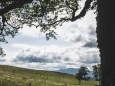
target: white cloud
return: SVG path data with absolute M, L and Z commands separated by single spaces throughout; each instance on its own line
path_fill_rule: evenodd
M 94 64 L 99 63 L 100 58 L 99 55 L 98 49 L 96 47 L 96 36 L 95 31 L 96 23 L 94 19 L 95 16 L 90 13 L 90 12 L 86 15 L 91 15 L 91 16 L 86 16 L 86 17 L 74 22 L 68 22 L 63 24 L 62 27 L 60 26 L 55 30 L 57 33 L 57 41 L 55 41 L 51 39 L 51 41 L 47 41 L 41 40 L 41 39 L 45 38 L 45 34 L 44 34 L 39 31 L 39 27 L 37 30 L 35 27 L 31 27 L 31 28 L 26 26 L 21 30 L 19 31 L 21 36 L 18 36 L 16 40 L 16 38 L 12 39 L 15 40 L 10 43 L 10 47 L 7 49 L 8 48 L 4 48 L 6 49 L 7 56 L 3 58 L 5 59 L 4 62 L 0 62 L 0 64 L 5 64 L 23 67 L 36 69 L 40 69 L 55 70 L 65 68 L 77 68 L 81 66 L 82 65 L 88 66 L 91 70 L 91 66 Z M 11 51 L 9 50 L 12 49 Z
M 35 26 L 30 27 L 26 25 L 24 25 L 22 30 L 21 28 L 19 31 L 20 35 L 31 37 L 38 37 L 45 36 L 45 34 L 40 32 L 40 28 L 38 27 L 39 28 L 33 27 Z
M 7 51 L 9 52 L 7 57 L 5 57 L 5 62 L 1 63 L 4 64 L 6 64 L 16 66 L 36 69 L 40 69 L 53 70 L 57 70 L 61 68 L 61 69 L 66 68 L 77 68 L 81 66 L 82 65 L 86 65 L 91 68 L 92 63 L 93 64 L 96 64 L 96 62 L 99 63 L 98 50 L 95 48 L 88 48 L 80 47 L 79 45 L 79 47 L 75 45 L 61 48 L 58 47 L 60 46 L 32 46 L 21 44 L 15 44 L 14 47 L 20 48 L 20 50 L 16 52 L 15 51 L 15 55 L 13 54 L 14 52 Z
M 21 48 L 19 49 L 23 51 L 18 51 L 18 54 L 14 56 L 16 57 L 14 58 L 13 58 L 11 63 L 9 64 L 11 65 L 16 64 L 17 66 L 29 68 L 44 69 L 48 69 L 46 70 L 53 69 L 51 70 L 62 68 L 67 68 L 71 67 L 73 68 L 77 68 L 82 65 L 89 65 L 87 66 L 91 68 L 91 65 L 94 64 L 99 63 L 98 49 L 94 48 L 88 48 L 80 46 L 74 45 L 69 46 L 60 48 L 60 47 L 55 45 L 45 46 L 33 46 L 25 44 L 13 44 L 13 47 Z M 35 64 L 36 65 L 41 65 L 36 68 Z
M 61 26 L 58 27 L 55 31 L 57 32 L 58 36 L 59 37 L 67 42 L 72 44 L 76 44 L 76 43 L 80 42 L 80 44 L 82 44 L 92 39 L 96 40 L 96 34 L 95 33 L 96 25 L 95 14 L 94 16 L 92 12 L 88 12 L 86 16 L 85 17 L 78 20 L 74 22 L 66 22 Z

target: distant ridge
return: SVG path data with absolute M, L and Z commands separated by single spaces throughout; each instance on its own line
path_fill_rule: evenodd
M 76 73 L 78 73 L 79 68 L 75 69 L 77 68 L 66 68 L 68 69 L 63 69 L 57 70 L 57 72 L 66 73 L 67 74 L 76 75 Z M 90 70 L 87 76 L 87 77 L 91 77 L 93 80 L 93 72 L 91 71 Z
M 79 69 L 72 68 L 69 68 L 65 69 L 61 69 L 56 71 L 58 72 L 65 73 L 69 74 L 74 75 L 77 73 L 78 73 L 78 71 Z

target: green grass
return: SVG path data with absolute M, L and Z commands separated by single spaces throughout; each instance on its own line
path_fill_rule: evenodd
M 98 84 L 98 82 L 96 81 L 91 80 L 87 81 L 82 81 L 82 85 L 78 85 L 78 80 L 75 79 L 75 76 L 67 74 L 55 72 L 48 71 L 34 70 L 27 69 L 15 67 L 10 66 L 0 65 L 0 86 L 94 86 Z

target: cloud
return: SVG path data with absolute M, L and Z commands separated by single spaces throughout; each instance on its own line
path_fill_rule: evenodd
M 85 39 L 80 35 L 74 39 L 73 42 L 80 42 Z
M 89 41 L 83 45 L 83 47 L 92 48 L 96 48 L 97 46 L 97 45 L 96 41 L 91 40 Z
M 30 27 L 26 25 L 25 25 L 22 27 L 24 28 L 19 30 L 19 34 L 23 36 L 34 37 L 34 38 L 37 37 L 41 37 L 41 36 L 45 37 L 45 34 L 40 32 L 40 28 L 33 27 L 35 26 Z
M 95 19 L 91 19 L 91 21 L 89 18 L 87 22 L 85 19 L 81 19 L 83 20 L 79 20 L 74 22 L 68 22 L 64 23 L 62 27 L 58 27 L 55 31 L 56 31 L 59 37 L 60 37 L 67 42 L 73 44 L 79 43 L 82 44 L 92 39 L 92 40 L 96 40 L 96 31 L 95 33 L 96 26 Z M 89 23 L 91 24 L 88 24 Z
M 96 34 L 95 27 L 91 25 L 88 27 L 89 31 L 89 35 L 91 35 L 95 37 L 96 37 Z
M 31 55 L 30 56 L 22 57 L 18 57 L 18 56 L 12 61 L 16 62 L 20 61 L 25 62 L 30 62 L 28 63 L 35 62 L 43 62 L 41 63 L 45 62 L 49 62 L 49 60 L 45 58 L 40 58 L 42 57 L 39 58 L 35 56 Z
M 96 47 L 96 36 L 95 31 L 96 23 L 93 16 L 93 19 L 92 16 L 88 16 L 88 17 L 81 18 L 80 20 L 73 22 L 67 22 L 62 25 L 63 26 L 58 26 L 58 28 L 53 31 L 56 31 L 57 33 L 57 40 L 50 39 L 49 41 L 46 41 L 45 36 L 45 34 L 40 32 L 40 28 L 30 27 L 24 26 L 24 28 L 20 30 L 16 37 L 14 39 L 10 39 L 10 43 L 6 46 L 5 47 L 7 55 L 2 63 L 10 65 L 35 69 L 54 70 L 65 68 L 77 68 L 81 66 L 82 65 L 86 65 L 89 67 L 93 66 L 92 65 L 100 62 L 99 55 L 98 55 L 99 53 Z M 10 47 L 7 46 L 9 45 Z
M 67 56 L 67 50 L 66 52 L 64 51 L 68 49 L 68 47 L 66 48 L 60 48 L 56 46 L 44 46 L 40 46 L 42 47 L 38 47 L 34 48 L 36 47 L 32 48 L 31 46 L 31 49 L 27 49 L 22 51 L 18 53 L 14 59 L 13 58 L 11 65 L 12 63 L 18 65 L 20 64 L 20 66 L 23 66 L 25 63 L 25 67 L 28 67 L 28 64 L 30 68 L 30 64 L 33 65 L 31 64 L 36 64 L 37 66 L 37 64 L 41 65 L 39 66 L 40 68 L 38 69 L 47 69 L 49 68 L 54 69 L 65 68 L 69 66 L 72 61 L 73 56 L 72 58 L 71 55 L 68 54 Z M 53 64 L 51 65 L 48 67 L 49 64 Z M 71 65 L 73 64 L 70 65 L 72 66 L 75 64 Z M 43 67 L 48 66 L 45 68 Z M 49 47 L 50 47 L 50 51 L 49 48 Z M 22 63 L 23 65 L 21 65 Z
M 5 62 L 6 60 L 2 57 L 0 57 L 0 62 Z
M 27 68 L 33 69 L 46 70 L 56 70 L 66 68 L 78 68 L 82 65 L 86 65 L 91 68 L 92 66 L 90 65 L 94 64 L 99 63 L 98 50 L 95 48 L 87 48 L 80 46 L 74 45 L 63 47 L 59 48 L 61 47 L 55 45 L 47 46 L 35 46 L 18 44 L 19 45 L 15 45 L 15 47 L 18 46 L 17 49 L 19 48 L 22 50 L 17 51 L 13 57 L 13 53 L 15 52 L 7 51 L 10 56 L 11 57 L 5 57 L 5 61 L 0 64 L 5 64 L 15 66 Z M 25 50 L 24 48 L 25 46 Z
M 50 68 L 54 70 L 54 69 L 65 68 L 77 68 L 81 66 L 82 65 L 87 65 L 91 67 L 92 64 L 99 63 L 100 60 L 99 59 L 98 52 L 96 48 L 87 48 L 80 46 L 79 47 L 76 45 L 65 47 L 59 48 L 59 46 L 33 46 L 29 47 L 29 45 L 27 45 L 28 47 L 29 48 L 18 53 L 14 59 L 13 58 L 12 63 L 17 64 L 15 65 L 24 64 L 22 65 L 23 67 L 25 63 L 25 67 L 34 68 L 30 65 L 36 64 L 37 66 L 39 63 L 39 69 L 48 69 L 46 68 L 50 69 Z M 23 45 L 22 47 L 24 47 Z M 48 66 L 49 64 L 49 68 Z M 21 46 L 20 47 L 21 49 Z M 56 66 L 53 66 L 54 65 Z
M 86 33 L 84 32 L 83 31 L 83 27 L 81 27 L 76 23 L 74 22 L 69 24 L 69 21 L 68 23 L 64 23 L 62 27 L 58 28 L 56 32 L 57 32 L 58 36 L 67 42 L 72 43 L 74 43 L 81 42 L 81 43 L 85 41 L 86 39 L 86 35 L 85 37 Z
M 65 56 L 64 61 L 71 61 L 70 57 L 66 57 Z
M 86 63 L 84 64 L 89 64 L 100 63 L 100 58 L 98 54 L 99 53 L 86 53 L 86 54 L 81 56 L 79 60 L 79 62 Z
M 30 63 L 34 62 L 37 63 L 35 62 L 42 63 L 55 63 L 60 62 L 62 58 L 58 56 L 49 57 L 43 56 L 34 56 L 34 55 L 22 56 L 24 55 L 20 56 L 20 55 L 16 57 L 13 61 L 14 62 L 22 62 L 26 63 L 24 62 Z

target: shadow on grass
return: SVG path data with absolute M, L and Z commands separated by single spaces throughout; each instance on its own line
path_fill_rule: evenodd
M 82 84 L 77 84 L 77 86 L 82 86 Z

